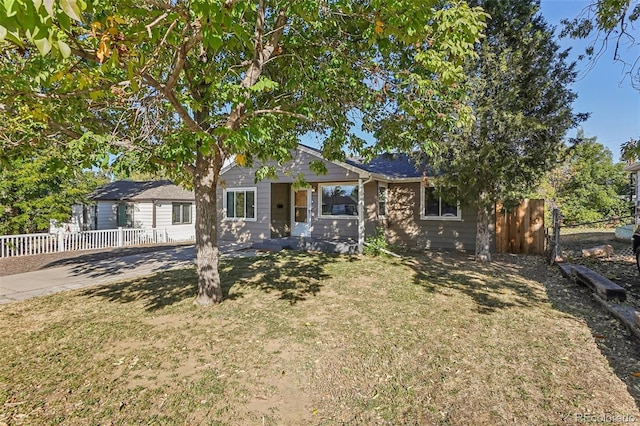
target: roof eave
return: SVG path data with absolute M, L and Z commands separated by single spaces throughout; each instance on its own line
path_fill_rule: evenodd
M 629 172 L 638 171 L 640 170 L 640 162 L 635 162 L 625 167 L 624 170 Z
M 353 172 L 357 174 L 362 178 L 368 178 L 374 174 L 366 170 L 349 164 L 341 161 L 335 160 L 328 160 L 323 157 L 322 154 L 316 151 L 301 144 L 298 144 L 298 149 L 308 154 L 316 157 L 324 161 L 327 161 L 334 164 Z

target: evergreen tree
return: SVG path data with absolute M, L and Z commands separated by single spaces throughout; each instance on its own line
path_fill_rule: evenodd
M 587 117 L 572 112 L 571 105 L 576 96 L 568 87 L 575 79 L 574 65 L 566 62 L 567 52 L 561 52 L 553 37 L 553 31 L 538 13 L 540 2 L 529 0 L 488 0 L 480 4 L 492 18 L 488 23 L 486 31 L 487 37 L 476 47 L 480 58 L 467 67 L 470 88 L 470 103 L 475 115 L 475 122 L 467 131 L 449 134 L 442 155 L 434 161 L 444 175 L 436 181 L 443 193 L 455 194 L 463 204 L 478 206 L 476 253 L 476 260 L 490 261 L 490 219 L 494 205 L 499 200 L 508 205 L 508 201 L 517 199 L 537 182 L 552 167 L 567 130 Z

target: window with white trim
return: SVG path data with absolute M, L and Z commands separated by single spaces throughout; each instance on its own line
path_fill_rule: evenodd
M 461 209 L 458 201 L 454 201 L 449 197 L 445 197 L 437 196 L 434 188 L 421 186 L 421 211 L 420 215 L 422 220 L 461 220 Z
M 381 217 L 385 217 L 387 212 L 387 206 L 388 188 L 387 184 L 382 182 L 378 182 L 377 205 L 378 203 L 378 215 Z
M 350 183 L 319 184 L 319 192 L 321 201 L 319 204 L 319 216 L 333 218 L 353 218 L 358 216 L 358 183 Z
M 191 224 L 191 217 L 192 203 L 172 203 L 172 224 Z
M 225 190 L 224 199 L 225 218 L 228 220 L 256 220 L 256 188 L 230 188 Z

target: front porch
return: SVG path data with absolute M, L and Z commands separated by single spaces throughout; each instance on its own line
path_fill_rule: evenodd
M 292 238 L 288 241 L 297 241 L 302 237 L 309 241 L 353 241 L 361 247 L 365 238 L 364 195 L 365 191 L 362 178 L 351 182 L 310 182 L 306 188 L 296 188 L 292 183 L 269 182 L 269 232 L 267 236 L 271 239 Z M 369 188 L 370 198 L 374 197 L 373 190 Z
M 351 239 L 331 240 L 309 237 L 290 237 L 275 238 L 267 239 L 254 243 L 251 248 L 255 250 L 276 251 L 286 250 L 307 251 L 312 251 L 328 253 L 349 254 L 358 254 L 358 242 Z

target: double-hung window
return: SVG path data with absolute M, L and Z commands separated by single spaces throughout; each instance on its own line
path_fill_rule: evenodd
M 190 224 L 192 220 L 191 215 L 192 203 L 172 203 L 172 224 Z
M 226 188 L 224 198 L 225 218 L 229 220 L 256 220 L 256 188 Z
M 421 220 L 461 220 L 461 210 L 458 201 L 453 197 L 445 197 L 436 195 L 435 189 L 432 187 L 425 187 L 421 186 Z
M 388 188 L 386 183 L 379 182 L 378 185 L 377 203 L 378 205 L 378 217 L 386 217 L 387 211 L 387 206 Z

